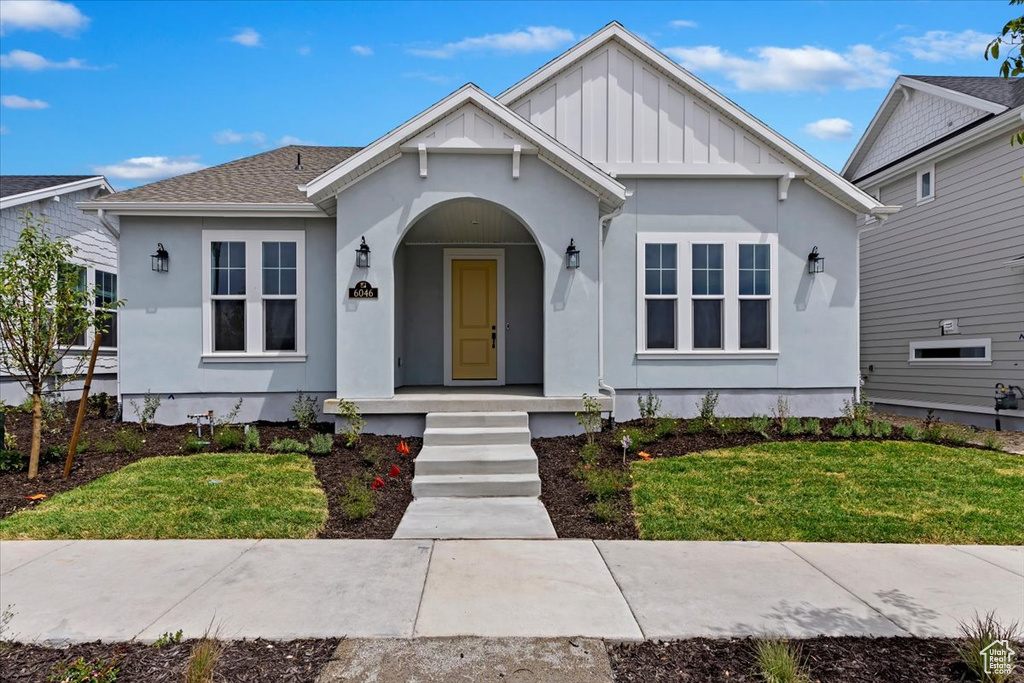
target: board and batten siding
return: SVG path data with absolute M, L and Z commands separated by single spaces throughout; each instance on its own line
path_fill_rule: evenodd
M 1024 384 L 1024 269 L 1008 267 L 1007 260 L 1024 254 L 1024 183 L 1021 179 L 1022 150 L 1010 146 L 1008 137 L 1001 134 L 935 162 L 935 200 L 916 206 L 916 170 L 880 186 L 883 204 L 904 206 L 900 213 L 861 235 L 861 371 L 867 378 L 866 387 L 869 397 L 992 408 L 995 382 Z M 952 318 L 959 319 L 960 339 L 992 338 L 992 365 L 913 364 L 909 362 L 909 342 L 955 338 L 940 336 L 940 322 Z M 877 188 L 864 184 L 870 192 Z
M 767 145 L 718 112 L 708 103 L 683 90 L 670 77 L 618 42 L 611 42 L 544 82 L 511 104 L 514 111 L 588 160 L 608 170 L 633 171 L 636 164 L 729 164 L 750 170 L 759 165 L 786 163 L 768 150 Z M 626 163 L 633 168 L 621 168 Z

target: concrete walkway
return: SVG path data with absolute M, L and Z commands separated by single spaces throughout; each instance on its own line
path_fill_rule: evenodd
M 0 543 L 0 609 L 9 605 L 14 614 L 8 629 L 20 641 L 153 640 L 163 632 L 183 629 L 186 638 L 199 636 L 212 624 L 222 638 L 292 639 L 309 637 L 392 638 L 465 636 L 557 638 L 575 636 L 616 640 L 667 639 L 772 634 L 795 637 L 818 635 L 888 635 L 955 636 L 958 621 L 994 610 L 1002 621 L 1024 621 L 1024 547 L 771 543 L 596 541 L 237 540 L 211 541 L 37 541 Z

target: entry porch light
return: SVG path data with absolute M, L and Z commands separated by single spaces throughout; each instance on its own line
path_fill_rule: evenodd
M 566 250 L 566 269 L 578 269 L 580 266 L 580 252 L 576 247 L 574 243 L 574 239 L 571 238 L 570 243 Z
M 158 243 L 157 246 L 156 253 L 151 255 L 151 270 L 157 272 L 168 272 L 169 264 L 169 254 L 162 243 Z
M 360 268 L 369 268 L 370 264 L 370 249 L 366 242 L 365 237 L 362 237 L 360 246 L 356 250 L 356 266 Z
M 814 246 L 808 255 L 807 260 L 807 273 L 812 274 L 824 272 L 824 257 L 820 255 L 817 246 Z

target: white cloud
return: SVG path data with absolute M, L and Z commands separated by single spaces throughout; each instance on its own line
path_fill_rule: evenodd
M 353 53 L 362 56 L 371 56 L 374 54 L 374 50 L 371 47 L 362 45 L 354 45 L 350 48 Z
M 849 90 L 887 87 L 899 72 L 889 66 L 893 55 L 876 50 L 868 45 L 854 45 L 842 53 L 810 46 L 795 48 L 763 47 L 751 49 L 754 58 L 739 57 L 716 46 L 670 47 L 663 50 L 690 71 L 720 73 L 742 91 L 825 91 L 834 87 Z
M 669 25 L 674 28 L 694 28 L 698 27 L 698 22 L 691 20 L 674 20 L 669 22 Z
M 461 52 L 486 51 L 509 53 L 527 53 L 552 50 L 574 40 L 574 34 L 569 30 L 551 26 L 534 27 L 498 34 L 488 34 L 483 36 L 466 38 L 460 41 L 449 43 L 437 48 L 412 48 L 408 51 L 415 55 L 434 58 L 450 58 Z
M 298 54 L 305 56 L 311 54 L 312 50 L 311 46 L 300 46 L 297 50 Z
M 315 144 L 314 142 L 289 135 L 285 135 L 276 141 L 276 146 L 301 145 L 311 145 Z
M 202 169 L 206 166 L 199 162 L 197 156 L 181 157 L 174 159 L 163 156 L 150 156 L 131 158 L 114 164 L 97 166 L 93 167 L 96 172 L 109 177 L 131 181 L 152 181 L 164 179 Z
M 262 46 L 261 40 L 261 36 L 257 31 L 252 28 L 244 28 L 228 40 L 247 47 L 258 47 Z
M 36 99 L 30 99 L 16 95 L 5 95 L 0 98 L 0 104 L 5 107 L 13 109 L 44 109 L 49 107 L 48 103 L 44 101 Z
M 0 36 L 12 30 L 50 30 L 63 35 L 70 35 L 87 26 L 90 20 L 74 4 L 50 0 L 0 0 Z
M 914 57 L 921 60 L 931 62 L 946 62 L 961 59 L 977 60 L 983 56 L 986 47 L 992 39 L 990 35 L 969 29 L 957 33 L 940 30 L 927 31 L 922 36 L 907 36 L 901 39 L 901 48 L 909 52 Z
M 261 132 L 256 131 L 248 133 L 242 133 L 236 132 L 231 129 L 226 129 L 213 134 L 213 139 L 215 143 L 222 145 L 238 144 L 246 142 L 261 145 L 266 142 L 266 136 Z
M 853 124 L 848 120 L 841 118 L 826 118 L 806 124 L 803 128 L 804 132 L 812 136 L 822 140 L 842 140 L 849 139 L 853 131 Z
M 22 50 L 13 50 L 7 54 L 0 54 L 0 68 L 19 69 L 30 71 L 39 71 L 51 69 L 59 70 L 96 69 L 86 64 L 83 59 L 70 58 L 62 62 L 55 62 L 35 53 Z
M 453 83 L 455 79 L 454 77 L 424 72 L 410 72 L 402 74 L 402 78 L 421 80 L 432 83 L 444 85 Z

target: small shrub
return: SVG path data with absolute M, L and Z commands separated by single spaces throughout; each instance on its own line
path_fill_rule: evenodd
M 301 390 L 293 403 L 292 409 L 292 413 L 301 428 L 306 429 L 310 428 L 318 422 L 319 418 L 319 413 L 317 401 L 314 397 L 305 395 Z M 343 403 L 350 403 L 344 400 Z
M 317 433 L 311 438 L 309 444 L 309 453 L 312 455 L 326 455 L 330 453 L 334 444 L 332 435 Z
M 937 442 L 941 440 L 943 436 L 943 428 L 942 424 L 936 422 L 928 425 L 924 429 L 922 435 L 923 440 L 931 442 Z
M 638 408 L 640 416 L 647 425 L 651 426 L 661 410 L 662 401 L 653 391 L 648 391 L 646 396 L 641 395 L 637 397 Z
M 138 433 L 122 427 L 115 432 L 114 437 L 117 444 L 120 449 L 133 454 L 141 450 L 144 441 L 142 436 Z
M 787 419 L 792 416 L 792 413 L 788 398 L 782 395 L 778 395 L 772 411 L 773 417 L 781 429 Z
M 838 422 L 833 428 L 830 435 L 835 438 L 848 439 L 852 437 L 854 432 L 852 425 L 846 422 Z
M 709 390 L 704 395 L 699 403 L 697 404 L 699 417 L 706 425 L 713 426 L 717 418 L 716 411 L 719 400 L 719 395 L 717 391 Z
M 18 450 L 18 440 L 14 433 L 10 431 L 5 431 L 3 442 L 0 446 L 0 449 L 7 450 Z
M 643 430 L 639 428 L 633 427 L 622 431 L 623 440 L 628 438 L 630 443 L 628 450 L 631 452 L 638 450 L 642 446 L 652 443 L 655 439 L 654 434 Z
M 757 669 L 766 683 L 810 683 L 810 676 L 804 669 L 800 647 L 782 640 L 773 638 L 755 640 L 754 652 Z
M 890 422 L 883 420 L 875 420 L 870 423 L 871 435 L 876 438 L 886 439 L 890 437 L 893 430 L 892 425 Z
M 983 617 L 976 614 L 973 620 L 959 623 L 962 637 L 955 645 L 958 655 L 967 668 L 983 683 L 1004 683 L 1012 680 L 1012 673 L 994 673 L 986 670 L 986 660 L 982 652 L 989 646 L 998 641 L 1018 643 L 1022 635 L 1016 622 L 1004 626 L 996 620 L 994 613 L 990 612 Z
M 258 429 L 254 426 L 250 425 L 244 429 L 244 442 L 243 447 L 245 451 L 251 453 L 259 451 L 260 447 L 260 437 Z
M 669 417 L 662 417 L 657 420 L 654 426 L 654 436 L 658 439 L 664 439 L 674 435 L 676 431 L 678 423 L 676 419 Z
M 802 434 L 802 424 L 800 419 L 795 417 L 787 417 L 784 421 L 781 428 L 781 432 L 783 435 L 792 436 Z
M 143 402 L 141 406 L 133 399 L 128 402 L 139 421 L 140 427 L 144 434 L 147 430 L 149 425 L 153 420 L 158 409 L 162 401 L 160 397 L 147 391 L 143 397 Z
M 96 394 L 90 395 L 87 403 L 88 407 L 95 411 L 97 415 L 100 419 L 106 419 L 108 415 L 109 401 L 109 395 L 105 392 L 100 392 Z
M 962 427 L 956 427 L 947 425 L 942 431 L 942 438 L 951 444 L 957 446 L 963 446 L 967 444 L 972 433 Z
M 587 443 L 580 450 L 580 455 L 582 460 L 585 465 L 595 466 L 598 462 L 601 449 L 600 445 L 593 443 Z
M 719 418 L 716 428 L 720 435 L 727 435 L 739 433 L 745 431 L 747 424 L 745 420 L 738 418 Z
M 364 464 L 372 468 L 378 467 L 380 463 L 382 455 L 379 447 L 375 446 L 365 448 L 362 452 L 362 460 Z
M 276 453 L 305 454 L 309 449 L 308 445 L 292 438 L 284 438 L 282 439 L 275 439 L 270 445 L 268 449 Z
M 361 478 L 353 477 L 346 482 L 346 493 L 340 501 L 340 508 L 345 518 L 354 521 L 366 518 L 375 513 L 375 502 L 372 492 Z
M 769 439 L 768 431 L 771 421 L 768 416 L 760 415 L 753 415 L 748 421 L 748 428 L 750 432 L 761 435 L 765 439 Z
M 860 400 L 852 400 L 848 399 L 844 400 L 842 412 L 844 419 L 851 422 L 858 420 L 867 422 L 870 419 L 873 408 L 867 397 L 867 393 L 861 390 Z
M 590 507 L 594 518 L 598 521 L 605 524 L 616 522 L 621 516 L 620 507 L 612 500 L 598 500 L 591 503 Z
M 110 439 L 101 439 L 95 443 L 95 448 L 98 453 L 111 453 L 117 451 L 119 447 L 117 441 Z
M 27 456 L 20 452 L 15 450 L 2 450 L 0 453 L 0 472 L 16 472 L 21 471 L 27 468 L 28 462 Z
M 345 438 L 345 444 L 347 448 L 353 448 L 358 441 L 362 430 L 365 426 L 366 422 L 360 413 L 357 406 L 351 401 L 343 399 L 339 399 L 338 404 L 338 415 L 345 420 L 345 428 L 340 432 Z
M 855 420 L 850 424 L 853 436 L 860 438 L 871 436 L 872 432 L 871 427 L 868 423 L 861 420 Z
M 239 413 L 243 404 L 243 399 L 240 397 L 231 410 L 215 422 L 219 426 L 229 426 L 235 424 Z
M 182 439 L 180 447 L 181 451 L 185 453 L 197 453 L 203 450 L 208 444 L 199 437 L 192 433 L 188 433 Z
M 984 435 L 982 444 L 985 448 L 993 450 L 1002 450 L 1003 446 L 1003 442 L 990 432 Z
M 218 450 L 234 450 L 240 448 L 245 441 L 245 437 L 242 431 L 236 428 L 228 426 L 224 426 L 215 430 L 212 440 Z
M 59 445 L 49 445 L 42 449 L 40 456 L 40 463 L 51 462 L 55 462 L 66 456 L 67 448 Z
M 59 664 L 48 679 L 53 683 L 115 683 L 119 672 L 119 663 L 116 657 L 108 661 L 98 658 L 87 660 L 82 656 L 70 662 Z
M 178 631 L 174 632 L 167 631 L 163 633 L 155 639 L 152 645 L 154 648 L 158 648 L 180 644 L 183 637 L 183 631 L 179 629 Z
M 821 429 L 820 420 L 816 418 L 809 418 L 804 421 L 803 428 L 804 433 L 810 435 L 821 435 Z
M 576 420 L 581 426 L 584 431 L 587 443 L 592 444 L 595 442 L 596 434 L 601 430 L 602 422 L 600 403 L 597 398 L 584 393 L 582 396 L 582 410 L 575 413 Z
M 595 468 L 583 469 L 583 480 L 584 488 L 599 501 L 614 497 L 624 489 L 626 485 L 624 473 L 610 468 Z
M 707 422 L 700 418 L 688 420 L 686 425 L 688 434 L 695 435 L 704 433 L 709 428 Z
M 186 664 L 184 677 L 185 683 L 213 683 L 218 660 L 223 652 L 223 646 L 213 639 L 205 636 L 193 645 Z
M 919 441 L 923 439 L 923 431 L 916 424 L 910 423 L 904 426 L 902 431 L 904 438 L 914 441 Z

